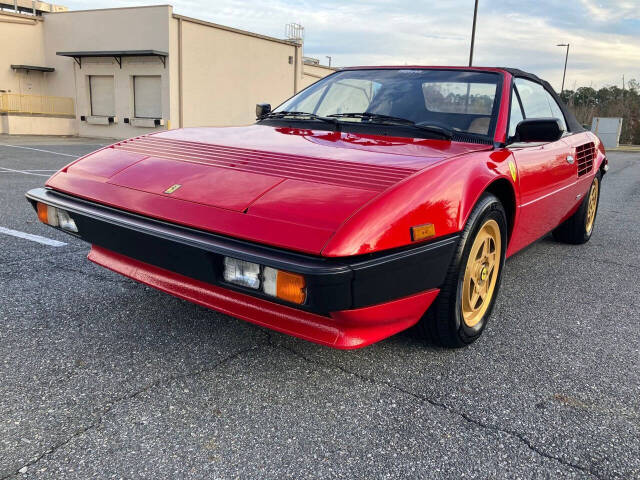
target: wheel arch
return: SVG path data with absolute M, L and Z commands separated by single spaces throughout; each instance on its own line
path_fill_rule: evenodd
M 506 212 L 508 229 L 506 243 L 511 239 L 516 217 L 516 193 L 510 168 L 511 152 L 503 151 L 481 151 L 455 157 L 426 169 L 390 189 L 372 200 L 341 225 L 323 248 L 322 256 L 341 257 L 368 253 L 415 244 L 411 237 L 411 227 L 426 224 L 434 224 L 436 238 L 459 233 L 464 227 L 474 207 L 485 192 L 489 191 L 501 201 Z
M 516 194 L 513 183 L 506 178 L 501 176 L 492 180 L 481 189 L 473 201 L 469 203 L 464 214 L 461 218 L 460 228 L 463 229 L 467 222 L 472 211 L 475 206 L 485 193 L 490 193 L 497 197 L 505 210 L 507 223 L 507 238 L 505 243 L 508 247 L 509 242 L 512 237 L 516 218 Z
M 512 236 L 515 223 L 516 207 L 516 194 L 512 182 L 504 178 L 498 178 L 488 185 L 484 192 L 492 193 L 494 195 L 500 200 L 506 213 L 507 219 L 508 232 L 507 245 Z

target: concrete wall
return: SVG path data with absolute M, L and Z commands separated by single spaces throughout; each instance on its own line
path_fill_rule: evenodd
M 255 104 L 262 102 L 278 105 L 294 94 L 296 85 L 295 74 L 301 72 L 301 62 L 300 47 L 287 42 L 279 41 L 177 16 L 174 21 L 182 21 L 182 68 L 183 126 L 232 125 L 248 124 L 255 121 Z
M 82 136 L 92 136 L 122 138 L 148 133 L 152 128 L 134 127 L 123 122 L 124 118 L 133 118 L 133 75 L 160 75 L 162 84 L 162 113 L 164 119 L 170 120 L 170 66 L 168 61 L 165 69 L 158 57 L 138 57 L 122 58 L 122 69 L 114 58 L 84 58 L 80 68 L 72 58 L 57 56 L 56 51 L 152 50 L 169 52 L 169 20 L 172 13 L 170 5 L 161 6 L 63 12 L 44 15 L 45 20 L 44 39 L 47 62 L 61 73 L 51 80 L 50 88 L 56 95 L 74 97 L 76 101 L 76 113 L 78 120 L 78 133 Z M 79 120 L 80 116 L 90 116 L 89 75 L 113 75 L 116 101 L 115 111 L 118 122 L 110 125 L 93 125 Z
M 622 129 L 623 117 L 593 117 L 592 122 L 591 131 L 599 137 L 605 148 L 609 149 L 612 148 L 617 148 L 619 145 L 619 141 Z
M 43 22 L 41 18 L 31 17 L 0 11 L 0 76 L 0 90 L 10 93 L 41 95 L 48 94 L 47 80 L 54 76 L 56 72 L 51 73 L 16 71 L 10 68 L 11 64 L 24 65 L 46 66 L 44 47 L 44 33 Z
M 180 32 L 181 26 L 179 21 L 174 18 L 170 18 L 169 23 L 169 57 L 167 60 L 167 67 L 169 70 L 170 86 L 169 84 L 170 112 L 168 129 L 180 128 L 181 124 L 181 91 L 180 78 L 181 74 L 180 57 L 180 50 L 181 46 L 180 39 L 181 35 Z
M 22 115 L 0 115 L 0 133 L 9 134 L 38 135 L 76 135 L 76 120 L 73 118 L 68 118 L 41 116 Z

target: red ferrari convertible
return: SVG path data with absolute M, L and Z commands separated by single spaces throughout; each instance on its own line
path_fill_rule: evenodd
M 162 291 L 248 321 L 321 344 L 344 349 L 361 347 L 415 325 L 418 333 L 449 347 L 465 346 L 477 339 L 487 325 L 500 285 L 505 259 L 549 232 L 559 241 L 580 245 L 591 238 L 597 211 L 601 180 L 608 166 L 601 141 L 577 122 L 547 82 L 523 71 L 503 68 L 412 67 L 369 67 L 343 69 L 308 87 L 272 111 L 268 103 L 256 106 L 258 121 L 249 127 L 187 128 L 150 134 L 119 142 L 72 162 L 27 195 L 41 221 L 91 243 L 90 261 Z

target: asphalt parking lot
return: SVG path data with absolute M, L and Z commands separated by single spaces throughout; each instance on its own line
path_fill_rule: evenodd
M 39 223 L 23 192 L 42 184 L 53 171 L 77 157 L 98 148 L 105 140 L 0 137 L 0 478 L 233 478 L 250 479 L 317 478 L 640 478 L 640 153 L 609 153 L 611 170 L 605 177 L 595 233 L 590 243 L 580 247 L 561 245 L 546 237 L 508 261 L 496 312 L 483 337 L 468 349 L 450 351 L 422 345 L 408 332 L 358 351 L 337 351 L 281 335 L 171 297 L 104 270 L 85 259 L 89 246 Z M 7 234 L 6 228 L 65 243 L 56 247 Z

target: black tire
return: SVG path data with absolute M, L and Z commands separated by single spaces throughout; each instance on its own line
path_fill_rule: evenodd
M 555 239 L 560 242 L 577 245 L 587 243 L 592 235 L 597 214 L 601 189 L 601 181 L 602 177 L 599 171 L 595 176 L 593 181 L 578 210 L 569 218 L 555 229 L 553 230 L 552 234 Z M 597 188 L 596 195 L 597 195 L 595 207 L 594 217 L 590 227 L 588 225 L 588 218 L 589 200 L 594 188 Z
M 437 299 L 420 321 L 416 327 L 419 335 L 438 345 L 453 348 L 466 346 L 479 338 L 487 324 L 492 312 L 499 289 L 504 265 L 508 231 L 505 210 L 497 197 L 487 192 L 480 199 L 472 210 L 466 225 L 461 234 L 460 240 Z M 462 296 L 464 275 L 468 260 L 476 237 L 485 224 L 491 220 L 495 220 L 499 227 L 501 244 L 496 283 L 486 311 L 479 322 L 472 327 L 468 326 L 463 319 L 462 306 Z

